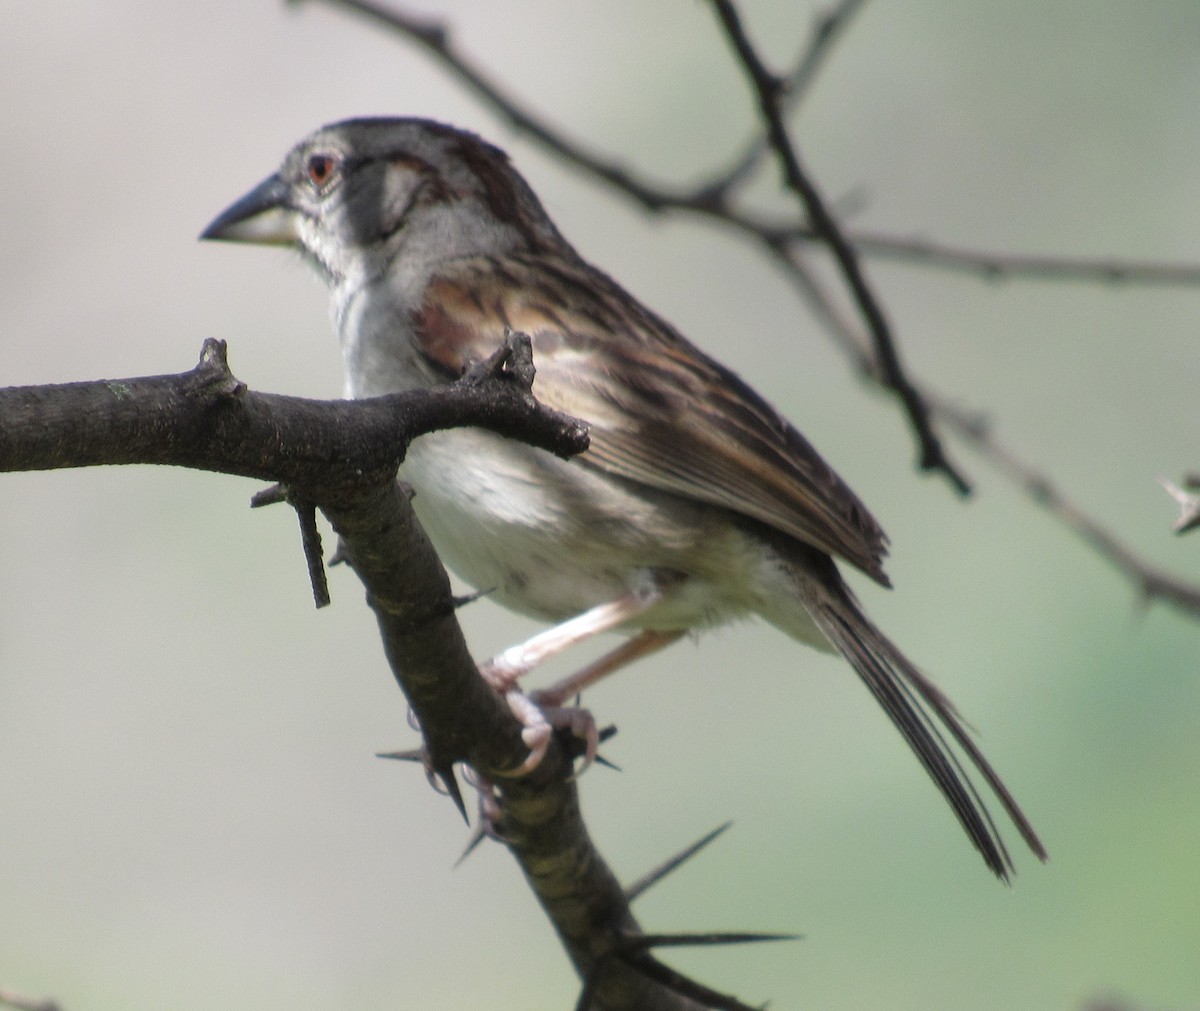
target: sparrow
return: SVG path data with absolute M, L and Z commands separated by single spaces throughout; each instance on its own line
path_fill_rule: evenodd
M 345 397 L 362 398 L 451 383 L 517 330 L 531 337 L 536 371 L 532 392 L 542 403 L 588 423 L 590 448 L 570 461 L 474 427 L 434 432 L 413 440 L 399 474 L 415 490 L 414 509 L 446 564 L 462 578 L 510 609 L 556 624 L 481 666 L 526 722 L 534 760 L 549 735 L 542 704 L 516 690 L 516 678 L 541 661 L 603 630 L 625 635 L 619 647 L 563 683 L 551 701 L 566 699 L 608 672 L 698 630 L 755 614 L 802 644 L 843 655 L 911 747 L 990 869 L 1006 881 L 1014 863 L 967 766 L 986 784 L 1035 855 L 1047 858 L 1037 835 L 948 698 L 870 621 L 838 570 L 840 561 L 885 587 L 886 534 L 865 506 L 796 428 L 744 382 L 576 253 L 502 150 L 463 130 L 422 118 L 363 118 L 323 126 L 293 147 L 277 171 L 214 219 L 201 238 L 290 246 L 314 266 L 330 290 L 333 321 L 345 361 Z

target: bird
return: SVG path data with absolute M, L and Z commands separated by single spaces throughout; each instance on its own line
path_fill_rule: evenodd
M 476 427 L 423 434 L 409 446 L 399 474 L 414 490 L 414 509 L 446 565 L 508 609 L 555 624 L 480 667 L 526 723 L 533 761 L 549 736 L 544 713 L 561 707 L 534 701 L 516 689 L 517 678 L 542 660 L 603 631 L 622 634 L 622 644 L 565 682 L 554 704 L 614 669 L 690 634 L 748 616 L 760 617 L 801 644 L 843 656 L 907 742 L 991 871 L 1006 882 L 1015 865 L 974 777 L 981 778 L 1035 856 L 1047 859 L 1041 840 L 947 696 L 871 621 L 839 570 L 840 562 L 886 588 L 887 535 L 863 503 L 801 433 L 749 385 L 581 256 L 562 234 L 504 151 L 467 130 L 419 117 L 353 118 L 319 128 L 292 147 L 277 170 L 214 218 L 201 238 L 291 247 L 316 268 L 330 291 L 333 323 L 343 354 L 346 398 L 363 398 L 452 383 L 518 331 L 530 337 L 536 372 L 531 391 L 542 403 L 587 423 L 588 450 L 569 461 Z

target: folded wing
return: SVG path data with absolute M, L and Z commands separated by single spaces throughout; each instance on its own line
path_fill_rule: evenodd
M 535 395 L 549 406 L 587 421 L 592 445 L 581 459 L 585 464 L 656 489 L 728 509 L 762 523 L 854 565 L 883 585 L 889 585 L 882 566 L 887 536 L 862 503 L 799 432 L 736 375 L 689 344 L 677 331 L 626 296 L 611 279 L 581 262 L 569 268 L 534 257 L 513 256 L 502 260 L 453 260 L 433 281 L 413 324 L 418 349 L 433 368 L 453 377 L 500 346 L 507 328 L 529 334 L 534 344 Z

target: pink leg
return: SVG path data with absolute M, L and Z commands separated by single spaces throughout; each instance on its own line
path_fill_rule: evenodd
M 645 630 L 575 673 L 547 688 L 532 693 L 532 697 L 540 704 L 549 707 L 561 706 L 571 697 L 580 693 L 622 667 L 662 649 L 684 636 L 685 629 L 669 630 Z
M 514 688 L 519 678 L 547 660 L 596 635 L 610 630 L 643 614 L 664 599 L 664 590 L 656 583 L 644 591 L 634 591 L 614 600 L 601 604 L 502 652 L 480 666 L 480 673 L 497 692 L 505 694 Z
M 660 603 L 683 576 L 679 574 L 657 573 L 651 575 L 644 587 L 639 587 L 614 600 L 598 605 L 499 654 L 480 666 L 480 673 L 492 687 L 504 696 L 513 712 L 524 725 L 523 738 L 531 753 L 514 774 L 521 775 L 535 768 L 543 758 L 552 733 L 552 722 L 570 729 L 587 741 L 586 767 L 594 758 L 598 736 L 594 721 L 586 711 L 565 709 L 555 700 L 568 698 L 607 673 L 674 640 L 680 633 L 643 632 L 552 690 L 549 720 L 538 703 L 517 689 L 517 680 L 536 666 L 576 644 L 632 621 Z
M 515 772 L 520 776 L 537 767 L 544 756 L 554 729 L 567 729 L 587 742 L 581 773 L 594 761 L 600 737 L 595 721 L 586 709 L 562 705 L 565 701 L 615 671 L 674 642 L 683 635 L 685 630 L 645 630 L 577 672 L 547 689 L 537 691 L 528 696 L 514 689 L 505 694 L 509 705 L 525 726 L 522 737 L 531 750 L 526 760 Z

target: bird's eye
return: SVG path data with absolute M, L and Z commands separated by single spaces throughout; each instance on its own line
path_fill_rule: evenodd
M 325 153 L 318 153 L 310 156 L 306 165 L 306 171 L 309 182 L 318 189 L 323 189 L 329 184 L 335 175 L 338 167 L 337 159 L 332 155 Z

